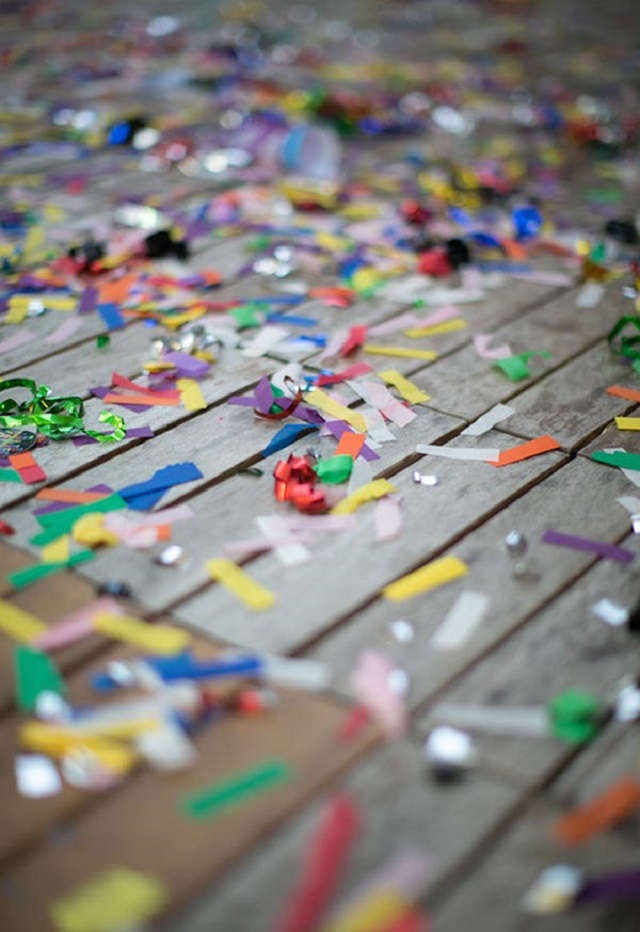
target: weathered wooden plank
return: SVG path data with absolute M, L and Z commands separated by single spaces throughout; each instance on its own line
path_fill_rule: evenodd
M 614 628 L 606 624 L 592 612 L 592 606 L 604 596 L 628 606 L 636 603 L 640 573 L 640 560 L 624 566 L 610 561 L 599 561 L 586 575 L 534 617 L 530 623 L 479 663 L 459 681 L 438 696 L 438 701 L 457 704 L 498 705 L 544 705 L 557 694 L 569 688 L 583 689 L 604 699 L 612 687 L 625 675 L 638 675 L 634 647 L 635 641 L 625 628 Z M 492 738 L 477 736 L 477 743 L 481 753 L 494 766 L 528 789 L 539 787 L 574 753 L 570 747 L 553 738 Z M 417 726 L 421 734 L 439 719 L 437 704 L 423 715 Z M 631 535 L 623 540 L 624 546 L 638 552 L 638 539 Z
M 258 616 L 248 614 L 219 586 L 213 586 L 179 607 L 179 617 L 189 624 L 223 638 L 269 650 L 289 651 L 297 650 L 376 597 L 386 583 L 427 561 L 512 498 L 539 480 L 562 461 L 560 454 L 552 453 L 497 471 L 489 464 L 449 461 L 420 461 L 420 467 L 440 475 L 441 483 L 432 489 L 413 483 L 411 466 L 392 477 L 402 501 L 404 527 L 399 540 L 381 545 L 373 541 L 372 509 L 367 508 L 359 515 L 357 528 L 316 544 L 311 562 L 286 571 L 274 556 L 268 555 L 251 563 L 251 574 L 278 595 L 278 603 Z M 494 432 L 481 438 L 481 445 L 511 446 L 512 439 Z M 451 441 L 452 446 L 478 446 L 478 442 L 466 437 Z
M 433 870 L 428 885 L 441 882 L 471 848 L 482 847 L 484 838 L 513 806 L 517 798 L 512 787 L 481 775 L 454 790 L 434 784 L 428 777 L 418 748 L 404 741 L 387 747 L 353 769 L 339 787 L 349 792 L 362 813 L 363 830 L 341 884 L 336 903 L 341 902 L 373 872 L 396 854 L 410 849 L 425 852 L 432 858 Z M 186 912 L 161 927 L 169 932 L 224 932 L 233 927 L 252 932 L 274 929 L 300 871 L 306 845 L 322 813 L 322 803 L 309 807 L 302 816 L 270 838 L 269 846 L 257 849 Z
M 181 903 L 224 868 L 357 757 L 372 739 L 371 731 L 360 740 L 347 743 L 338 741 L 337 733 L 345 713 L 343 708 L 319 696 L 282 691 L 282 700 L 271 714 L 241 718 L 227 717 L 203 729 L 194 737 L 199 757 L 190 769 L 169 776 L 154 772 L 140 772 L 78 818 L 56 819 L 58 832 L 68 831 L 70 844 L 58 843 L 54 832 L 32 851 L 27 851 L 5 875 L 5 885 L 0 892 L 2 928 L 53 929 L 48 910 L 49 903 L 106 868 L 121 865 L 152 874 L 167 884 L 171 906 Z M 291 769 L 291 780 L 250 801 L 220 813 L 214 821 L 191 821 L 179 809 L 184 796 L 264 761 L 282 758 Z
M 599 475 L 597 464 L 578 459 L 569 462 L 467 535 L 449 550 L 469 565 L 469 576 L 455 584 L 417 597 L 405 603 L 395 603 L 380 599 L 348 619 L 310 650 L 309 655 L 327 662 L 333 671 L 333 685 L 346 696 L 350 694 L 349 675 L 363 647 L 376 647 L 389 653 L 409 674 L 412 685 L 409 699 L 412 706 L 420 705 L 437 693 L 454 677 L 458 677 L 479 657 L 489 654 L 514 630 L 560 593 L 595 562 L 593 556 L 540 544 L 541 535 L 550 527 L 603 540 L 616 541 L 626 534 L 628 523 L 626 512 L 615 503 L 615 496 L 625 493 L 626 479 L 614 469 Z M 482 592 L 490 598 L 489 608 L 481 626 L 464 645 L 453 651 L 437 651 L 431 645 L 431 638 L 462 591 Z M 539 571 L 539 578 L 520 578 L 512 574 L 514 562 L 505 550 L 504 539 L 513 529 L 526 534 L 531 559 Z M 416 640 L 407 645 L 398 644 L 388 626 L 398 618 L 413 622 Z

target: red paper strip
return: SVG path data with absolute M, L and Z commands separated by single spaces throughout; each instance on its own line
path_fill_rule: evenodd
M 338 734 L 339 740 L 348 741 L 355 739 L 370 722 L 371 718 L 368 710 L 363 706 L 357 705 L 350 711 L 339 729 Z
M 355 325 L 350 328 L 348 336 L 340 349 L 340 356 L 347 356 L 365 343 L 367 333 L 367 329 L 366 325 Z
M 622 386 L 614 385 L 606 389 L 606 393 L 613 396 L 636 402 L 640 402 L 640 390 L 636 390 Z
M 349 793 L 341 793 L 330 801 L 319 825 L 307 848 L 301 876 L 288 904 L 284 915 L 277 927 L 278 932 L 314 932 L 329 906 L 340 881 L 349 856 L 361 828 L 361 816 Z
M 108 393 L 102 400 L 107 404 L 133 405 L 148 406 L 176 406 L 180 404 L 179 398 L 142 394 L 121 395 L 117 393 Z
M 321 387 L 336 384 L 350 379 L 354 379 L 360 376 L 374 371 L 372 366 L 364 362 L 359 362 L 354 365 L 332 375 L 320 375 L 315 383 L 316 387 Z
M 560 448 L 560 443 L 548 434 L 500 452 L 498 461 L 492 465 L 499 467 L 509 465 L 540 454 L 546 452 Z
M 23 453 L 15 454 L 9 456 L 9 460 L 13 468 L 20 474 L 22 481 L 26 484 L 34 484 L 42 481 L 46 481 L 47 477 L 45 473 L 28 451 Z
M 580 844 L 626 818 L 640 806 L 640 783 L 631 776 L 625 776 L 613 784 L 589 803 L 576 809 L 556 822 L 554 829 L 555 836 L 561 841 L 568 845 Z
M 149 395 L 156 397 L 179 398 L 181 393 L 178 389 L 156 390 L 136 384 L 117 372 L 112 373 L 112 387 L 124 388 L 135 394 L 142 394 Z

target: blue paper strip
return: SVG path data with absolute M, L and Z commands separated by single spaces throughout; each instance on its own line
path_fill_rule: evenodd
M 130 508 L 144 511 L 150 509 L 162 498 L 166 491 L 176 485 L 204 478 L 201 472 L 191 461 L 167 466 L 159 470 L 149 479 L 143 482 L 131 485 L 119 490 L 119 494 L 127 503 Z
M 98 304 L 98 311 L 109 331 L 125 328 L 125 321 L 115 303 L 104 303 L 102 304 Z
M 280 429 L 274 436 L 266 448 L 262 450 L 261 454 L 264 459 L 272 454 L 290 445 L 302 435 L 310 431 L 310 426 L 307 424 L 287 424 Z M 316 430 L 316 427 L 311 427 L 311 430 Z

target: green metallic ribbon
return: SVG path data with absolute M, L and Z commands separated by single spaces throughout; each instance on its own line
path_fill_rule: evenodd
M 11 397 L 0 403 L 0 427 L 21 428 L 33 425 L 42 434 L 53 440 L 60 440 L 84 434 L 102 443 L 121 441 L 126 435 L 124 418 L 105 410 L 99 415 L 99 421 L 112 427 L 112 433 L 104 433 L 87 429 L 84 425 L 84 404 L 81 398 L 73 396 L 52 397 L 50 387 L 45 385 L 37 386 L 36 382 L 30 379 L 16 378 L 0 381 L 0 393 L 23 387 L 31 392 L 32 397 L 27 401 L 19 402 Z
M 609 333 L 607 338 L 611 348 L 615 352 L 624 357 L 633 360 L 640 358 L 640 318 L 634 315 L 622 316 Z M 624 334 L 623 331 L 634 329 L 638 332 L 634 336 Z

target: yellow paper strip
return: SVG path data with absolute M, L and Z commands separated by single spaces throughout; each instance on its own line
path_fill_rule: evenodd
M 51 903 L 50 911 L 57 932 L 111 932 L 115 929 L 139 927 L 163 908 L 168 897 L 165 885 L 158 877 L 125 868 L 115 867 L 104 871 L 70 892 Z
M 27 305 L 23 306 L 18 305 L 14 306 L 10 306 L 3 318 L 3 324 L 9 325 L 10 324 L 18 324 L 23 322 L 27 315 L 28 309 Z
M 18 308 L 27 310 L 32 303 L 39 302 L 43 304 L 47 309 L 63 311 L 70 311 L 75 310 L 78 304 L 78 299 L 72 296 L 60 295 L 52 295 L 33 294 L 29 295 L 14 295 L 9 300 L 9 308 Z
M 363 347 L 364 352 L 370 354 L 404 358 L 412 358 L 430 360 L 437 358 L 437 354 L 429 350 L 420 350 L 411 348 L 386 346 L 369 344 L 365 344 Z
M 187 631 L 168 625 L 146 623 L 136 618 L 108 613 L 100 613 L 94 617 L 94 625 L 97 631 L 107 636 L 130 644 L 155 654 L 169 655 L 178 653 L 182 650 L 191 642 L 192 638 Z
M 398 893 L 390 890 L 375 890 L 346 907 L 333 921 L 322 927 L 321 932 L 375 932 L 388 928 L 408 911 L 410 904 L 406 898 Z
M 383 590 L 383 595 L 388 599 L 395 601 L 401 601 L 438 587 L 466 575 L 468 568 L 464 562 L 455 556 L 447 556 L 432 562 L 386 586 Z
M 177 380 L 177 387 L 181 393 L 181 400 L 187 409 L 191 411 L 206 409 L 207 405 L 201 390 L 197 382 L 192 379 L 185 378 Z
M 25 643 L 30 643 L 46 631 L 48 626 L 35 616 L 3 600 L 0 600 L 0 629 L 18 641 Z
M 331 509 L 331 514 L 349 514 L 354 512 L 362 505 L 370 501 L 382 498 L 397 491 L 396 487 L 386 479 L 378 479 L 363 485 L 350 495 L 347 496 Z
M 421 390 L 413 383 L 396 370 L 386 370 L 383 372 L 379 373 L 379 377 L 386 383 L 396 388 L 405 400 L 412 404 L 418 404 L 430 401 L 430 396 Z
M 212 578 L 219 582 L 240 599 L 245 606 L 256 612 L 270 608 L 276 601 L 276 595 L 254 580 L 232 561 L 222 558 L 209 560 L 205 565 Z
M 142 730 L 137 723 L 127 723 L 129 733 L 124 733 L 121 725 L 121 733 L 117 736 L 119 740 L 101 736 L 79 734 L 63 728 L 43 722 L 31 721 L 22 726 L 19 733 L 19 744 L 22 749 L 45 754 L 60 761 L 72 751 L 81 749 L 92 753 L 108 769 L 121 774 L 129 772 L 138 760 L 138 752 L 120 742 L 135 738 Z M 156 719 L 152 723 L 147 722 L 144 731 L 150 727 L 159 727 Z
M 318 389 L 315 389 L 306 394 L 305 401 L 321 410 L 327 414 L 339 420 L 344 420 L 360 432 L 366 432 L 366 421 L 363 415 L 337 402 L 326 393 Z
M 616 425 L 620 430 L 640 430 L 640 417 L 616 417 L 615 419 Z
M 454 318 L 452 320 L 420 328 L 413 328 L 403 331 L 404 335 L 411 338 L 418 338 L 428 336 L 433 336 L 458 331 L 467 327 L 466 321 L 461 318 Z
M 70 557 L 70 535 L 65 534 L 43 548 L 41 554 L 43 562 L 48 563 L 66 563 Z

